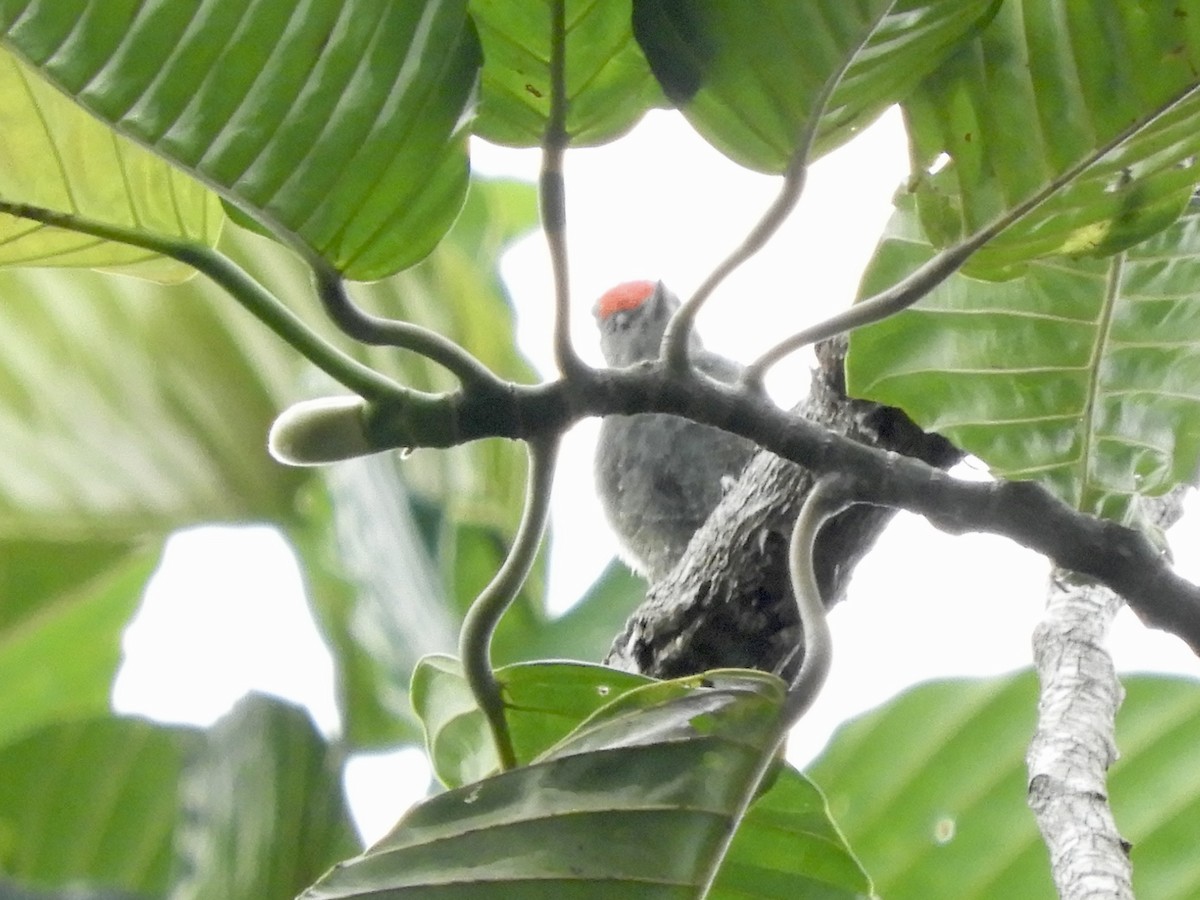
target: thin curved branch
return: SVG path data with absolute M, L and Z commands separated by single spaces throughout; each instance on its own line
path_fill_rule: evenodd
M 1146 126 L 1147 120 L 1139 120 L 1128 126 L 1107 142 L 1082 158 L 1021 203 L 957 245 L 946 249 L 895 285 L 822 322 L 803 330 L 774 346 L 747 367 L 742 376 L 742 383 L 754 389 L 760 389 L 766 372 L 785 357 L 808 345 L 887 318 L 913 305 L 961 267 L 969 257 L 1002 232 L 1048 200 L 1091 166 Z M 1193 96 L 1197 89 L 1189 88 L 1155 115 L 1166 115 Z
M 716 267 L 687 301 L 682 304 L 672 317 L 663 336 L 661 355 L 671 369 L 678 371 L 688 366 L 689 337 L 700 309 L 719 285 L 734 271 L 762 249 L 796 207 L 806 183 L 809 159 L 819 128 L 822 114 L 854 55 L 844 54 L 842 64 L 826 81 L 814 100 L 813 109 L 798 134 L 796 146 L 785 169 L 779 193 L 740 245 Z
M 785 357 L 808 345 L 837 336 L 861 326 L 881 321 L 912 306 L 960 268 L 974 252 L 998 233 L 999 228 L 989 228 L 979 233 L 967 242 L 943 251 L 896 284 L 877 294 L 819 323 L 793 335 L 771 348 L 747 367 L 742 374 L 742 382 L 749 387 L 759 389 L 767 371 Z
M 792 681 L 781 715 L 790 728 L 803 716 L 818 694 L 828 674 L 832 658 L 832 639 L 814 565 L 814 552 L 817 536 L 824 523 L 847 507 L 845 487 L 839 475 L 826 475 L 815 483 L 804 503 L 793 527 L 789 547 L 789 572 L 803 636 L 804 648 L 800 667 Z
M 161 236 L 31 205 L 0 201 L 0 212 L 59 228 L 137 247 L 175 259 L 199 271 L 228 293 L 231 297 L 312 363 L 341 384 L 368 400 L 399 399 L 407 395 L 407 389 L 349 356 L 328 342 L 232 260 L 215 249 L 203 244 Z
M 788 733 L 809 707 L 825 681 L 831 663 L 832 641 L 813 565 L 813 552 L 817 535 L 824 523 L 846 506 L 845 484 L 837 474 L 827 476 L 816 482 L 805 500 L 793 529 L 789 549 L 790 573 L 803 634 L 804 646 L 801 666 L 790 684 L 775 724 L 774 740 L 767 743 L 757 761 L 754 773 L 747 781 L 738 812 L 732 819 L 733 825 L 724 837 L 723 846 L 711 855 L 712 861 L 699 896 L 706 896 L 715 881 L 736 828 L 757 795 Z
M 327 315 L 348 336 L 362 343 L 377 346 L 392 346 L 417 353 L 444 367 L 456 376 L 466 390 L 477 389 L 494 390 L 503 388 L 504 382 L 485 365 L 456 343 L 429 329 L 410 323 L 378 316 L 366 312 L 356 305 L 348 295 L 342 275 L 313 253 L 305 253 L 305 258 L 313 272 L 318 296 Z
M 490 651 L 492 637 L 501 618 L 527 579 L 542 540 L 548 517 L 550 497 L 559 441 L 558 435 L 531 440 L 527 445 L 529 464 L 525 505 L 521 521 L 508 556 L 493 579 L 475 600 L 466 614 L 460 635 L 460 651 L 466 679 L 488 723 L 503 770 L 513 769 L 517 763 L 507 722 L 501 688 L 493 672 Z
M 550 4 L 552 14 L 549 69 L 550 81 L 550 108 L 542 146 L 542 166 L 539 179 L 539 196 L 543 229 L 549 250 L 554 286 L 554 316 L 553 347 L 559 371 L 566 377 L 588 368 L 573 347 L 570 332 L 570 301 L 568 256 L 566 244 L 566 211 L 563 160 L 569 140 L 566 128 L 568 105 L 565 74 L 566 45 L 565 0 L 554 0 Z

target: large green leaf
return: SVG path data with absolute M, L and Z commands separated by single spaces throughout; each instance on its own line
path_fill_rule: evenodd
M 32 541 L 13 541 L 0 545 L 0 685 L 0 747 L 40 727 L 60 720 L 100 715 L 108 711 L 112 682 L 121 659 L 121 636 L 158 558 L 158 545 L 142 547 L 100 542 L 72 544 Z
M 867 887 L 861 871 L 831 820 L 822 794 L 793 768 L 782 767 L 742 821 L 710 897 L 822 897 L 830 885 Z M 517 762 L 527 765 L 568 737 L 572 730 L 626 693 L 654 682 L 649 678 L 596 665 L 541 663 L 503 667 L 495 673 L 502 686 Z M 418 668 L 413 681 L 413 701 L 425 725 L 430 756 L 440 780 L 455 789 L 495 773 L 499 767 L 490 731 L 466 684 L 458 660 L 430 656 Z
M 955 274 L 909 311 L 853 333 L 847 367 L 849 389 L 853 394 L 902 408 L 924 428 L 940 432 L 1007 478 L 1036 479 L 1077 509 L 1132 524 L 1140 523 L 1139 497 L 1158 495 L 1193 478 L 1200 467 L 1200 433 L 1194 426 L 1200 406 L 1200 213 L 1196 210 L 1150 240 L 1109 259 L 1051 259 L 1030 263 L 1021 278 L 995 284 Z M 865 294 L 890 284 L 934 253 L 921 237 L 909 202 L 900 208 L 863 284 Z
M 215 243 L 223 219 L 217 198 L 197 182 L 131 141 L 120 136 L 75 105 L 7 51 L 0 48 L 0 199 L 55 209 L 115 225 L 208 244 Z M 192 275 L 192 270 L 180 263 L 125 244 L 113 243 L 7 216 L 0 216 L 0 265 L 100 267 L 163 281 L 177 281 Z
M 249 696 L 207 733 L 203 749 L 189 763 L 180 781 L 184 810 L 176 841 L 178 874 L 171 891 L 171 900 L 288 900 L 337 860 L 359 848 L 342 796 L 339 755 L 326 744 L 302 710 L 263 696 Z
M 574 145 L 596 144 L 609 140 L 630 128 L 647 109 L 663 100 L 631 32 L 631 0 L 608 0 L 602 4 L 590 0 L 566 0 L 566 94 L 568 102 L 566 129 Z M 550 107 L 551 3 L 546 0 L 518 3 L 505 0 L 470 0 L 470 12 L 478 28 L 484 56 L 481 103 L 475 133 L 496 143 L 520 146 L 537 146 L 544 138 Z
M 1200 1 L 1169 2 L 1078 3 L 1065 0 L 1008 0 L 986 30 L 930 76 L 904 104 L 920 182 L 921 214 L 928 232 L 938 244 L 957 242 L 1052 185 L 1073 167 L 1087 165 L 1086 170 L 981 251 L 969 263 L 976 271 L 994 274 L 1027 259 L 1062 253 L 1105 253 L 1133 244 L 1169 223 L 1179 213 L 1198 179 L 1194 163 L 1200 138 Z
M 809 773 L 827 794 L 832 813 L 874 881 L 880 896 L 902 900 L 953 897 L 965 900 L 1053 896 L 1046 851 L 1026 804 L 1027 773 L 1024 758 L 1036 715 L 1037 685 L 1032 673 L 1007 678 L 933 683 L 908 691 L 885 706 L 842 727 Z M 1200 895 L 1200 860 L 1187 849 L 1200 843 L 1200 777 L 1190 753 L 1200 740 L 1200 686 L 1192 680 L 1139 676 L 1125 679 L 1126 699 L 1117 719 L 1117 743 L 1122 755 L 1109 777 L 1110 798 L 1121 834 L 1132 843 L 1135 895 L 1159 900 L 1186 900 Z
M 417 742 L 419 735 L 408 698 L 408 683 L 417 661 L 427 653 L 451 650 L 456 644 L 459 617 L 450 600 L 435 557 L 422 535 L 396 458 L 376 457 L 341 464 L 326 474 L 328 506 L 323 501 L 302 536 L 293 531 L 314 593 L 314 610 L 339 659 L 339 693 L 347 736 L 356 747 L 375 747 L 401 741 Z
M 42 888 L 92 886 L 136 892 L 144 896 L 163 896 L 168 886 L 172 863 L 172 843 L 179 809 L 178 785 L 185 758 L 197 746 L 195 731 L 157 726 L 140 720 L 111 718 L 50 725 L 0 749 L 0 872 L 26 886 Z
M 405 689 L 411 667 L 422 654 L 452 648 L 457 618 L 440 610 L 446 626 L 429 642 L 414 611 L 412 587 L 386 593 L 381 619 L 362 605 L 323 529 L 332 529 L 332 516 L 314 473 L 285 468 L 268 458 L 264 441 L 271 420 L 284 405 L 313 388 L 300 384 L 309 369 L 297 355 L 204 278 L 165 288 L 89 272 L 0 271 L 0 334 L 7 351 L 0 365 L 0 430 L 5 436 L 5 465 L 0 468 L 0 536 L 8 540 L 36 536 L 51 542 L 52 568 L 67 570 L 85 542 L 164 534 L 174 528 L 208 521 L 275 521 L 289 530 L 298 548 L 320 620 L 338 658 L 347 732 L 359 747 L 416 738 Z M 427 260 L 406 273 L 362 289 L 362 301 L 371 308 L 438 328 L 510 378 L 530 378 L 530 369 L 514 348 L 512 312 L 495 270 L 500 251 L 534 220 L 533 190 L 511 181 L 478 184 L 452 233 Z M 378 491 L 371 504 L 413 503 L 424 536 L 428 520 L 476 522 L 496 547 L 514 527 L 522 491 L 523 453 L 509 441 L 476 442 L 451 454 L 425 453 L 390 466 L 394 487 Z M 291 252 L 232 226 L 222 238 L 222 248 L 241 261 L 317 327 L 339 340 L 319 313 L 308 273 Z M 343 346 L 422 389 L 445 389 L 445 374 L 422 358 L 393 349 L 365 350 L 341 339 Z M 455 590 L 440 583 L 422 602 L 437 607 Z M 90 652 L 70 655 L 80 666 L 112 645 L 98 638 Z M 381 570 L 394 565 L 394 555 L 362 556 L 356 557 Z M 394 635 L 410 635 L 411 656 L 398 656 Z M 20 571 L 32 579 L 47 563 L 42 557 Z M 434 558 L 435 577 L 442 578 L 440 557 Z M 40 666 L 29 677 L 47 678 Z
M 902 97 L 996 6 L 995 0 L 820 0 L 801 3 L 773 0 L 731 3 L 720 0 L 634 0 L 634 29 L 663 88 L 699 132 L 719 150 L 743 165 L 766 172 L 782 172 L 797 147 L 802 129 L 814 114 L 820 116 L 816 145 L 819 153 L 840 145 Z M 832 96 L 823 96 L 836 80 Z
M 800 898 L 876 897 L 866 873 L 833 820 L 826 800 L 818 788 L 790 766 L 783 766 L 768 790 L 756 800 L 739 826 L 708 900 L 741 900 L 748 897 L 781 900 Z
M 0 538 L 117 539 L 158 533 L 198 521 L 259 519 L 286 515 L 292 493 L 303 476 L 274 464 L 265 451 L 265 434 L 279 407 L 271 388 L 284 371 L 297 371 L 286 348 L 201 278 L 169 288 L 93 273 L 56 270 L 12 270 L 0 272 L 0 341 L 6 349 L 0 362 L 0 431 L 4 436 L 4 466 L 0 468 Z
M 201 179 L 278 234 L 303 244 L 353 279 L 374 279 L 411 265 L 429 252 L 453 221 L 467 188 L 466 142 L 468 117 L 480 63 L 478 42 L 466 15 L 466 0 L 320 0 L 300 5 L 263 0 L 187 0 L 149 5 L 125 0 L 105 4 L 101 12 L 90 0 L 61 0 L 52 4 L 21 0 L 0 2 L 0 33 L 10 47 L 99 118 Z
M 358 858 L 341 865 L 303 896 L 308 900 L 377 896 L 540 897 L 694 897 L 737 814 L 762 755 L 774 745 L 783 684 L 769 675 L 741 672 L 649 685 L 621 694 L 535 763 L 441 795 L 413 809 L 389 836 Z M 746 895 L 785 882 L 786 892 L 759 896 L 850 898 L 869 892 L 869 883 L 855 865 L 814 864 L 811 870 L 795 864 L 771 865 L 769 852 L 756 857 L 738 856 L 740 866 L 718 896 Z M 826 819 L 824 828 L 808 836 L 810 852 L 818 842 L 827 856 L 846 852 Z M 798 814 L 781 827 L 798 835 L 813 806 L 794 792 L 801 787 L 788 777 L 789 798 L 800 801 Z M 767 813 L 756 827 L 780 827 Z

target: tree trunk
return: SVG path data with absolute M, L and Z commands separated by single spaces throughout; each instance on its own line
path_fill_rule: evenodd
M 802 640 L 787 570 L 787 550 L 792 524 L 813 482 L 807 471 L 766 451 L 756 455 L 702 528 L 693 536 L 686 554 L 668 576 L 652 586 L 615 641 L 606 663 L 657 677 L 677 677 L 719 667 L 748 667 L 790 675 L 800 663 Z M 795 410 L 814 423 L 869 445 L 914 457 L 941 468 L 952 466 L 963 455 L 943 438 L 923 432 L 900 410 L 846 397 L 844 375 L 845 339 L 837 339 L 816 346 L 819 366 L 814 372 L 811 392 Z M 815 566 L 827 608 L 843 597 L 851 572 L 894 514 L 892 509 L 857 505 L 828 522 L 817 540 Z

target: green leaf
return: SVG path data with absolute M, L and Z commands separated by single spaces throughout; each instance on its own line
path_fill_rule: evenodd
M 460 897 L 694 897 L 741 808 L 763 755 L 772 751 L 778 736 L 777 716 L 784 694 L 781 681 L 763 673 L 725 672 L 698 678 L 651 684 L 620 695 L 534 764 L 435 797 L 412 810 L 388 837 L 359 857 L 340 866 L 302 896 L 308 900 L 377 896 L 433 896 L 447 890 Z M 868 887 L 860 872 L 807 891 L 798 883 L 788 897 L 851 897 Z
M 416 662 L 428 653 L 451 650 L 457 643 L 458 619 L 412 508 L 400 469 L 404 465 L 393 456 L 380 456 L 343 463 L 326 473 L 327 499 L 310 498 L 310 503 L 330 504 L 323 515 L 318 512 L 304 532 L 292 532 L 314 590 L 314 610 L 334 648 L 339 662 L 339 694 L 348 737 L 356 747 L 377 747 L 400 741 L 416 741 L 419 735 L 408 697 L 408 682 Z
M 196 733 L 189 729 L 167 728 L 139 720 L 110 718 L 50 725 L 0 749 L 0 870 L 26 887 L 49 888 L 86 885 L 159 896 L 165 895 L 169 880 L 173 836 L 178 813 L 178 782 L 186 755 L 195 747 Z
M 208 732 L 203 749 L 184 771 L 181 787 L 185 808 L 177 841 L 179 878 L 173 884 L 172 900 L 251 898 L 258 900 L 288 900 L 336 860 L 359 847 L 342 797 L 339 755 L 328 746 L 302 710 L 266 696 L 247 697 Z
M 64 569 L 88 541 L 118 542 L 164 535 L 174 528 L 210 521 L 271 521 L 286 528 L 300 551 L 318 615 L 338 659 L 345 727 L 356 746 L 376 746 L 418 736 L 404 688 L 415 660 L 428 652 L 453 648 L 456 620 L 437 610 L 447 624 L 433 643 L 414 633 L 412 656 L 398 661 L 376 614 L 362 611 L 328 540 L 316 532 L 332 522 L 316 473 L 281 467 L 266 454 L 265 435 L 278 410 L 298 397 L 308 366 L 205 278 L 163 288 L 90 272 L 0 271 L 0 337 L 7 351 L 0 365 L 0 428 L 5 436 L 5 465 L 0 468 L 0 540 L 40 538 L 52 543 L 45 556 L 46 571 Z M 414 270 L 363 289 L 363 301 L 380 311 L 435 326 L 511 378 L 532 376 L 513 344 L 512 312 L 495 269 L 499 254 L 535 217 L 530 186 L 511 182 L 484 182 L 473 189 L 459 222 L 436 252 Z M 404 480 L 424 535 L 429 515 L 477 520 L 502 535 L 514 527 L 522 491 L 523 453 L 509 442 L 477 442 L 452 454 L 423 453 L 394 468 L 389 478 Z M 221 245 L 319 328 L 334 330 L 320 318 L 309 274 L 290 251 L 230 226 Z M 444 389 L 445 374 L 412 354 L 357 348 L 363 357 L 425 389 Z M 399 591 L 385 594 L 386 614 L 399 628 L 420 631 L 420 620 L 403 618 L 415 608 L 392 601 L 413 591 L 401 578 Z M 447 588 L 440 586 L 425 602 L 443 605 Z M 392 565 L 387 554 L 366 561 L 377 567 Z M 92 655 L 71 653 L 81 666 Z M 374 504 L 395 502 L 387 491 Z M 28 677 L 45 679 L 41 666 Z M 98 639 L 95 653 L 110 644 Z
M 0 549 L 0 685 L 0 747 L 52 722 L 107 713 L 112 682 L 121 660 L 121 636 L 140 599 L 144 586 L 158 560 L 159 546 L 138 547 L 111 543 L 72 544 L 32 541 L 10 541 Z
M 1004 477 L 1036 480 L 1078 509 L 1128 524 L 1141 524 L 1139 498 L 1158 495 L 1193 478 L 1200 466 L 1200 433 L 1191 425 L 1200 413 L 1200 302 L 1200 210 L 1190 213 L 1158 236 L 1108 260 L 1054 259 L 1030 263 L 1022 277 L 998 284 L 955 274 L 911 310 L 853 333 L 847 366 L 848 388 L 854 394 L 904 409 L 923 428 L 940 432 Z M 867 295 L 932 257 L 933 249 L 921 239 L 909 202 L 902 204 L 863 284 Z
M 1181 211 L 1197 179 L 1193 156 L 1200 150 L 1200 35 L 1189 23 L 1200 19 L 1200 2 L 1100 4 L 1010 0 L 983 32 L 930 76 L 905 104 L 918 181 L 922 222 L 937 245 L 954 243 L 1015 208 L 1019 203 L 1057 185 L 1062 188 L 971 258 L 970 269 L 993 278 L 1028 259 L 1059 254 L 1105 254 L 1130 246 L 1170 223 Z M 1064 175 L 1082 165 L 1082 174 L 1064 181 Z
M 526 765 L 564 738 L 586 718 L 627 691 L 654 682 L 650 678 L 593 664 L 557 662 L 517 664 L 496 669 L 496 676 L 502 686 L 516 759 Z M 436 775 L 443 784 L 454 789 L 496 773 L 499 767 L 490 731 L 463 676 L 460 662 L 451 656 L 435 655 L 422 659 L 414 672 L 412 686 L 413 705 L 425 728 L 427 750 Z
M 467 188 L 466 128 L 480 63 L 478 42 L 466 16 L 466 0 L 324 0 L 299 6 L 264 0 L 191 0 L 148 6 L 128 0 L 107 4 L 99 16 L 89 0 L 65 0 L 51 4 L 6 0 L 0 3 L 0 31 L 11 48 L 100 119 L 204 181 L 281 236 L 310 250 L 353 279 L 375 279 L 407 267 L 427 255 L 453 221 Z
M 627 131 L 650 107 L 660 104 L 662 98 L 631 32 L 631 0 L 608 0 L 602 4 L 585 0 L 566 0 L 566 90 L 568 105 L 566 129 L 573 145 L 601 144 Z M 551 4 L 545 1 L 514 3 L 503 0 L 470 0 L 470 11 L 478 29 L 484 56 L 481 102 L 475 133 L 495 143 L 518 146 L 537 146 L 543 140 L 550 109 Z
M 747 897 L 788 899 L 807 898 L 876 897 L 871 882 L 831 818 L 827 802 L 819 789 L 793 768 L 784 765 L 769 790 L 757 799 L 740 824 L 708 900 L 740 900 Z
M 867 894 L 870 885 L 829 817 L 824 799 L 816 788 L 793 769 L 784 766 L 765 795 L 759 798 L 741 823 L 711 897 L 777 896 L 786 897 L 851 896 L 850 888 Z M 497 670 L 508 711 L 508 721 L 518 762 L 527 765 L 568 737 L 571 731 L 630 691 L 653 683 L 653 679 L 600 666 L 569 663 L 511 665 Z M 465 682 L 458 661 L 447 657 L 430 657 L 423 660 L 413 678 L 413 701 L 426 727 L 428 752 L 440 780 L 453 789 L 495 773 L 499 767 L 490 732 Z M 824 893 L 832 885 L 842 889 Z
M 511 709 L 509 717 L 518 761 L 527 762 L 564 736 L 582 718 L 623 691 L 644 683 L 646 679 L 586 662 L 516 663 L 498 668 Z M 579 603 L 561 617 L 550 619 L 530 602 L 518 602 L 506 613 L 492 650 L 499 659 L 535 659 L 586 660 L 601 658 L 629 613 L 644 594 L 644 582 L 615 560 Z M 425 729 L 426 742 L 435 771 L 445 785 L 455 787 L 481 778 L 497 769 L 490 732 L 466 684 L 456 659 L 435 655 L 421 660 L 413 675 L 412 704 Z M 494 559 L 481 574 L 490 576 L 496 563 Z
M 59 210 L 115 225 L 210 245 L 215 244 L 223 218 L 217 198 L 199 183 L 131 141 L 121 137 L 74 104 L 6 50 L 0 51 L 0 199 Z M 46 226 L 0 214 L 0 266 L 24 265 L 103 268 L 164 282 L 180 281 L 193 275 L 192 268 L 141 249 Z
M 460 217 L 431 255 L 414 267 L 377 283 L 351 286 L 356 301 L 374 313 L 423 325 L 455 341 L 503 377 L 522 382 L 535 381 L 535 373 L 516 347 L 514 317 L 508 294 L 499 275 L 499 259 L 512 242 L 535 226 L 537 219 L 536 194 L 532 186 L 519 181 L 475 179 Z M 418 501 L 446 511 L 449 517 L 514 530 L 523 494 L 524 455 L 520 447 L 510 441 L 477 441 L 467 446 L 445 450 L 418 451 L 405 459 L 402 474 Z M 284 299 L 329 340 L 361 360 L 415 388 L 434 392 L 455 389 L 456 381 L 443 369 L 422 356 L 388 347 L 364 347 L 340 335 L 325 318 L 313 293 L 311 273 L 287 250 L 242 230 L 232 229 L 222 248 L 257 275 L 270 292 Z M 289 402 L 296 397 L 295 368 L 285 368 L 291 390 L 279 402 Z M 309 386 L 307 396 L 319 394 L 322 388 Z
M 1044 847 L 1026 802 L 1027 775 L 1024 758 L 1036 715 L 1037 685 L 1032 673 L 996 679 L 947 681 L 920 686 L 841 728 L 808 772 L 827 794 L 832 813 L 874 881 L 879 895 L 893 900 L 926 900 L 933 897 L 992 900 L 998 897 L 1054 897 Z M 1200 777 L 1188 760 L 1188 749 L 1200 741 L 1200 688 L 1193 680 L 1137 676 L 1124 679 L 1127 695 L 1117 719 L 1117 744 L 1122 755 L 1110 773 L 1109 792 L 1118 826 L 1133 846 L 1134 894 L 1159 900 L 1184 900 L 1200 895 L 1200 861 L 1180 849 L 1200 842 Z
M 782 0 L 730 3 L 718 0 L 634 0 L 634 30 L 664 90 L 694 126 L 715 147 L 743 166 L 770 173 L 782 172 L 799 144 L 802 130 L 814 114 L 820 116 L 816 147 L 819 154 L 842 144 L 902 97 L 996 6 L 995 0 L 865 0 L 855 3 L 832 0 L 798 3 Z M 835 81 L 832 97 L 821 97 Z
M 155 534 L 198 521 L 262 519 L 286 515 L 293 491 L 305 476 L 277 465 L 266 453 L 265 436 L 278 406 L 272 396 L 271 383 L 289 369 L 290 352 L 203 279 L 168 288 L 87 272 L 11 270 L 0 272 L 0 339 L 7 350 L 0 361 L 0 430 L 5 436 L 5 464 L 0 469 L 0 538 L 97 539 L 110 541 Z

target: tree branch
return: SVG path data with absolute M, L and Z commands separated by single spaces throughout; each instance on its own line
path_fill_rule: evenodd
M 1032 482 L 967 482 L 956 479 L 917 458 L 872 447 L 776 406 L 756 391 L 720 384 L 692 374 L 669 374 L 659 361 L 619 370 L 587 370 L 570 379 L 532 386 L 509 385 L 504 395 L 461 392 L 430 398 L 407 398 L 402 402 L 383 401 L 369 405 L 363 420 L 368 445 L 380 450 L 404 447 L 444 447 L 492 436 L 527 439 L 545 434 L 558 434 L 583 416 L 660 412 L 673 413 L 747 437 L 774 454 L 804 467 L 813 476 L 841 472 L 851 479 L 854 498 L 860 503 L 906 509 L 927 517 L 935 526 L 952 533 L 975 531 L 1003 535 L 1048 557 L 1055 564 L 1095 579 L 1121 594 L 1146 624 L 1173 632 L 1200 654 L 1200 589 L 1174 573 L 1157 547 L 1137 531 L 1075 511 Z
M 1052 875 L 1061 899 L 1078 900 L 1100 896 L 1114 900 L 1133 900 L 1129 844 L 1122 840 L 1107 801 L 1106 771 L 1118 756 L 1113 732 L 1115 715 L 1124 695 L 1111 659 L 1103 647 L 1104 636 L 1121 604 L 1120 597 L 1107 589 L 1075 579 L 1070 573 L 1054 572 L 1045 618 L 1034 633 L 1034 656 L 1041 684 L 1038 726 L 1027 753 L 1029 803 L 1049 851 Z
M 503 381 L 480 361 L 453 341 L 434 331 L 408 322 L 385 318 L 368 313 L 354 303 L 347 292 L 342 275 L 314 254 L 305 255 L 314 275 L 317 294 L 327 315 L 348 336 L 364 344 L 379 346 L 391 346 L 417 353 L 441 365 L 457 377 L 466 389 L 495 390 L 503 387 Z
M 767 451 L 757 455 L 696 535 L 678 566 L 664 579 L 650 586 L 647 597 L 615 641 L 607 663 L 658 677 L 673 677 L 723 666 L 756 667 L 791 675 L 796 669 L 796 649 L 804 643 L 788 580 L 787 536 L 812 486 L 815 477 L 803 467 Z M 961 459 L 961 453 L 939 436 L 925 434 L 897 409 L 846 397 L 843 372 L 844 340 L 817 346 L 819 362 L 808 397 L 795 411 L 803 419 L 869 445 L 919 458 L 941 469 Z M 853 569 L 894 515 L 894 509 L 858 504 L 835 516 L 819 533 L 813 562 L 820 593 L 828 607 L 840 600 Z
M 1038 725 L 1027 752 L 1029 777 L 1028 804 L 1034 813 L 1050 855 L 1052 875 L 1061 898 L 1077 900 L 1101 896 L 1122 900 L 1133 900 L 1130 846 L 1120 837 L 1108 800 L 1105 774 L 1116 758 L 1115 716 L 1125 694 L 1103 643 L 1123 599 L 1111 591 L 1058 569 L 1052 574 L 1046 612 L 1033 637 L 1034 658 L 1041 684 Z M 1147 509 L 1156 528 L 1167 529 L 1180 518 L 1185 489 L 1178 489 L 1150 502 Z

